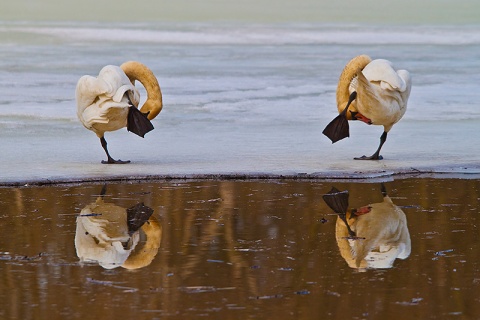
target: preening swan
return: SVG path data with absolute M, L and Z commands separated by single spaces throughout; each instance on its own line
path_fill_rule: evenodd
M 382 185 L 383 202 L 371 204 L 357 209 L 348 209 L 348 191 L 341 192 L 334 188 L 324 196 L 325 203 L 337 213 L 338 217 L 336 224 L 336 240 L 341 255 L 351 268 L 363 269 L 368 268 L 391 268 L 395 259 L 406 259 L 411 253 L 411 242 L 405 214 L 398 206 L 394 205 L 391 199 L 387 194 L 385 187 Z
M 90 204 L 83 208 L 76 221 L 75 246 L 77 254 L 81 262 L 95 262 L 107 269 L 122 267 L 128 269 L 136 269 L 149 265 L 157 254 L 160 246 L 162 227 L 152 215 L 154 210 L 141 203 L 127 209 L 104 201 L 106 186 L 104 186 L 100 195 L 95 202 Z
M 119 66 L 108 65 L 101 69 L 97 77 L 86 75 L 81 77 L 78 82 L 76 88 L 77 114 L 79 119 L 86 128 L 96 133 L 107 156 L 107 160 L 101 163 L 127 163 L 131 161 L 114 160 L 110 155 L 107 148 L 107 143 L 104 137 L 106 131 L 115 131 L 124 127 L 129 131 L 142 137 L 154 128 L 150 121 L 158 115 L 162 108 L 162 96 L 159 84 L 152 71 L 140 62 L 130 61 Z M 136 79 L 144 86 L 147 93 L 147 99 L 139 111 L 138 106 L 140 99 L 139 91 L 134 87 Z
M 349 136 L 348 120 L 359 120 L 371 125 L 384 125 L 384 131 L 380 138 L 380 145 L 374 154 L 369 157 L 364 156 L 354 159 L 359 160 L 379 160 L 384 158 L 380 155 L 380 151 L 387 138 L 388 133 L 394 124 L 402 118 L 407 108 L 407 103 L 411 89 L 411 78 L 409 72 L 405 70 L 395 70 L 391 62 L 384 59 L 371 60 L 368 55 L 360 55 L 349 61 L 342 72 L 338 83 L 336 95 L 337 107 L 340 114 L 331 122 L 327 125 L 323 132 L 334 143 Z

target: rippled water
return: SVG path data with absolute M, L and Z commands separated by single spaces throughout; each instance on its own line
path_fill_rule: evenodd
M 196 319 L 316 319 L 320 318 L 351 319 L 404 318 L 409 317 L 429 319 L 448 318 L 475 319 L 480 313 L 478 292 L 480 285 L 478 257 L 480 253 L 478 239 L 480 184 L 478 179 L 425 179 L 394 180 L 383 184 L 388 194 L 384 199 L 381 183 L 354 183 L 338 181 L 194 181 L 176 180 L 145 183 L 109 183 L 102 197 L 103 185 L 95 184 L 38 187 L 0 188 L 0 317 L 6 319 L 48 318 L 53 319 L 77 318 Z M 110 216 L 106 229 L 125 226 L 126 210 L 139 205 L 153 209 L 153 214 L 141 228 L 131 234 L 140 236 L 132 249 L 127 240 L 117 241 L 117 252 L 127 252 L 126 257 L 104 260 L 103 268 L 93 257 L 80 259 L 79 252 L 101 252 L 102 243 L 100 234 L 82 251 L 79 239 L 96 233 L 80 231 L 79 224 L 87 220 Z M 375 262 L 375 257 L 388 256 L 398 248 L 407 249 L 394 260 L 390 269 L 371 262 L 368 269 L 350 264 L 348 242 L 365 243 L 382 233 L 391 239 L 366 260 Z M 345 226 L 322 198 L 333 187 L 349 193 L 349 207 L 371 211 L 348 220 L 350 226 L 356 226 L 357 240 L 346 240 Z M 398 221 L 407 221 L 400 233 L 391 232 Z M 360 231 L 360 223 L 369 224 L 369 231 Z

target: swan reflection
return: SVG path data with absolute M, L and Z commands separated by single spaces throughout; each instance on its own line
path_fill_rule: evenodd
M 377 203 L 354 209 L 348 208 L 348 200 L 349 194 L 347 190 L 341 191 L 333 187 L 330 192 L 324 195 L 323 199 L 331 209 L 337 213 L 338 217 L 336 224 L 336 241 L 342 256 L 351 268 L 361 269 L 370 268 L 391 268 L 396 258 L 405 259 L 411 254 L 411 242 L 405 214 L 399 207 L 395 205 L 387 194 L 385 187 L 382 185 L 383 202 Z
M 95 202 L 88 205 L 82 209 L 76 221 L 75 247 L 77 255 L 81 262 L 90 262 L 97 263 L 105 269 L 111 269 L 121 267 L 128 269 L 138 269 L 149 265 L 157 254 L 160 246 L 162 229 L 160 224 L 152 215 L 154 210 L 141 203 L 127 209 L 104 201 L 106 187 L 104 186 L 100 195 Z

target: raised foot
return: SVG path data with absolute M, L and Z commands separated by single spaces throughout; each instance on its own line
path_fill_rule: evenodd
M 348 121 L 344 113 L 341 113 L 330 122 L 325 128 L 322 133 L 326 136 L 334 143 L 345 138 L 349 137 L 349 126 Z
M 107 161 L 103 160 L 100 162 L 103 164 L 127 164 L 131 162 L 130 160 L 124 161 L 120 160 L 108 159 Z
M 368 157 L 364 155 L 361 157 L 355 157 L 354 160 L 382 160 L 383 158 L 383 156 L 379 155 L 373 155 Z

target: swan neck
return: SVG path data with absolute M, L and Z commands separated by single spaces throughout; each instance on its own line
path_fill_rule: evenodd
M 350 60 L 346 65 L 341 73 L 337 87 L 336 97 L 337 107 L 340 112 L 344 110 L 348 102 L 351 91 L 350 89 L 355 87 L 357 80 L 353 80 L 357 76 L 357 72 L 363 69 L 366 65 L 372 61 L 370 57 L 366 55 L 360 55 Z M 348 109 L 355 110 L 356 108 L 356 103 L 354 100 Z M 347 119 L 351 120 L 351 113 L 347 112 Z M 352 80 L 354 81 L 352 84 Z
M 147 93 L 147 99 L 140 109 L 144 113 L 150 112 L 147 117 L 150 120 L 154 119 L 160 112 L 163 106 L 161 89 L 157 79 L 153 73 L 148 67 L 141 63 L 134 61 L 130 61 L 121 65 L 122 69 L 133 84 L 134 84 L 136 80 L 140 82 L 144 87 Z

